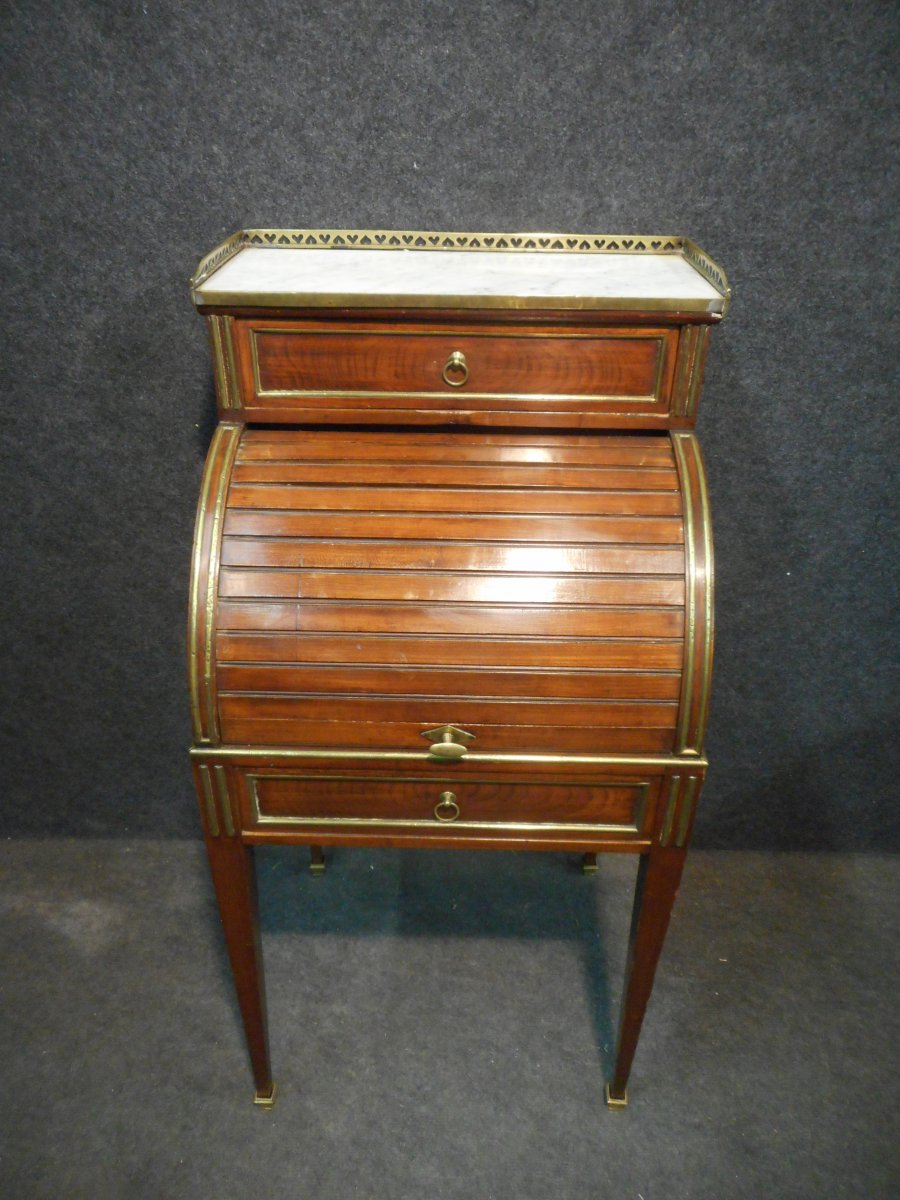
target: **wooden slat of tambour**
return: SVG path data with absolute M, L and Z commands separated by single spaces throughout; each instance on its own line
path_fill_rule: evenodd
M 680 518 L 557 516 L 513 516 L 497 515 L 489 511 L 475 514 L 386 514 L 331 512 L 298 513 L 228 509 L 223 529 L 227 535 L 254 536 L 301 536 L 357 539 L 361 538 L 438 539 L 473 541 L 505 541 L 628 544 L 680 544 L 683 540 L 683 524 Z
M 285 665 L 233 664 L 219 665 L 217 681 L 220 692 L 317 693 L 350 693 L 472 697 L 501 697 L 606 700 L 677 700 L 680 692 L 679 673 L 564 671 L 493 671 L 414 668 L 395 666 L 389 668 Z
M 326 432 L 280 431 L 278 435 L 249 429 L 242 440 L 238 462 L 263 461 L 291 462 L 296 460 L 377 461 L 394 460 L 403 464 L 437 462 L 484 464 L 551 464 L 555 466 L 578 465 L 592 467 L 652 467 L 672 469 L 674 461 L 668 438 L 645 437 L 640 440 L 598 436 L 587 444 L 585 438 L 497 438 L 461 434 L 457 439 L 437 434 L 427 441 L 413 435 L 397 434 L 356 434 L 351 438 Z
M 306 601 L 294 603 L 256 603 L 247 601 L 220 600 L 219 609 L 219 629 L 282 630 L 321 632 L 391 633 L 400 630 L 410 634 L 425 633 L 481 636 L 583 636 L 672 638 L 681 636 L 684 619 L 681 608 L 646 608 L 542 607 L 538 605 L 464 605 L 413 603 L 407 604 Z
M 683 657 L 682 638 L 667 641 L 637 640 L 505 638 L 425 637 L 386 635 L 359 638 L 351 634 L 265 633 L 218 631 L 216 653 L 219 662 L 264 662 L 338 664 L 399 664 L 433 666 L 464 666 L 495 669 L 523 667 L 535 669 L 572 668 L 590 670 L 680 671 Z
M 414 571 L 429 570 L 500 573 L 535 572 L 554 574 L 581 574 L 592 573 L 634 575 L 646 574 L 684 576 L 684 553 L 682 548 L 649 547 L 537 546 L 517 545 L 441 544 L 411 540 L 403 542 L 381 541 L 358 542 L 299 539 L 261 539 L 241 537 L 225 537 L 222 548 L 222 565 Z
M 229 598 L 262 598 L 386 600 L 499 603 L 517 603 L 527 594 L 529 603 L 606 604 L 631 606 L 684 604 L 684 580 L 677 577 L 608 578 L 567 576 L 487 575 L 404 573 L 258 571 L 224 568 L 219 577 L 219 596 Z
M 235 484 L 259 483 L 352 484 L 423 486 L 454 486 L 472 488 L 522 487 L 537 488 L 567 488 L 613 490 L 677 491 L 677 475 L 675 471 L 654 467 L 618 467 L 561 466 L 538 463 L 527 465 L 485 465 L 453 462 L 410 463 L 334 461 L 251 461 L 238 464 L 231 475 Z
M 422 722 L 408 723 L 368 721 L 315 721 L 227 718 L 222 719 L 222 735 L 225 743 L 245 745 L 312 747 L 409 749 L 420 750 L 425 743 L 421 737 Z M 552 726 L 493 726 L 467 722 L 466 729 L 475 734 L 477 750 L 482 752 L 592 754 L 608 752 L 643 754 L 670 753 L 674 743 L 674 730 L 658 728 L 616 730 Z
M 441 723 L 446 720 L 447 697 L 441 695 L 425 697 L 350 695 L 294 695 L 230 693 L 219 691 L 219 709 L 223 717 L 266 719 L 332 720 Z M 476 724 L 541 725 L 615 728 L 674 728 L 678 704 L 661 702 L 601 701 L 570 702 L 561 700 L 488 699 L 471 696 L 464 701 L 467 722 Z
M 442 513 L 497 513 L 679 516 L 681 512 L 681 498 L 677 492 L 542 490 L 498 490 L 376 487 L 305 487 L 301 485 L 251 484 L 231 486 L 228 501 L 232 509 L 299 511 L 333 511 Z

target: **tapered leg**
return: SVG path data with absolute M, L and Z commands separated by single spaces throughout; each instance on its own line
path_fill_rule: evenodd
M 614 1075 L 606 1090 L 607 1103 L 613 1108 L 622 1107 L 627 1103 L 626 1087 L 644 1016 L 682 873 L 685 857 L 684 849 L 672 847 L 655 847 L 640 859 L 634 904 Z
M 594 874 L 598 872 L 597 853 L 585 853 L 582 857 L 582 873 L 586 875 L 589 874 Z
M 266 1004 L 258 915 L 254 857 L 252 848 L 244 845 L 238 837 L 206 837 L 206 843 L 210 866 L 242 1017 L 256 1087 L 255 1104 L 269 1108 L 274 1102 L 275 1087 L 272 1078 L 268 1042 Z

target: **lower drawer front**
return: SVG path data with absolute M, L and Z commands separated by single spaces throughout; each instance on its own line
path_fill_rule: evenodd
M 518 782 L 429 777 L 400 779 L 375 776 L 365 778 L 312 772 L 248 774 L 245 776 L 251 826 L 281 825 L 338 832 L 342 829 L 355 832 L 386 827 L 464 836 L 478 831 L 501 830 L 505 833 L 547 831 L 557 828 L 638 836 L 646 829 L 658 779 L 579 780 L 575 782 Z

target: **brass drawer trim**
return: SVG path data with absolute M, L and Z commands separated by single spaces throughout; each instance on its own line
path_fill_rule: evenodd
M 192 759 L 254 760 L 287 761 L 311 759 L 435 763 L 429 751 L 397 751 L 322 749 L 311 749 L 277 746 L 270 746 L 196 745 L 188 750 Z M 690 751 L 680 755 L 596 755 L 527 754 L 472 752 L 467 757 L 466 762 L 506 764 L 591 765 L 637 771 L 649 768 L 666 769 L 686 768 L 696 770 L 708 767 L 708 759 Z
M 290 329 L 261 327 L 247 330 L 255 395 L 259 398 L 309 398 L 430 399 L 453 398 L 456 403 L 465 398 L 472 400 L 502 400 L 550 402 L 554 401 L 649 405 L 659 403 L 666 360 L 667 341 L 664 335 L 645 336 L 632 333 L 617 338 L 610 333 L 519 333 L 448 330 L 365 330 L 366 335 L 398 338 L 448 336 L 495 338 L 535 338 L 608 341 L 623 340 L 637 340 L 657 343 L 657 359 L 653 394 L 636 396 L 599 393 L 534 393 L 458 391 L 450 386 L 447 390 L 421 391 L 392 391 L 353 389 L 264 389 L 260 377 L 257 337 L 261 334 L 280 334 L 349 337 L 354 331 L 346 329 Z
M 295 782 L 338 781 L 365 785 L 369 781 L 358 776 L 286 773 L 259 774 L 248 772 L 245 776 L 255 824 L 264 826 L 281 825 L 327 827 L 335 829 L 362 829 L 390 827 L 408 829 L 438 829 L 446 826 L 436 824 L 434 819 L 368 817 L 337 817 L 273 816 L 262 812 L 257 784 L 263 779 Z M 576 785 L 595 789 L 604 788 L 629 787 L 637 789 L 638 793 L 634 822 L 630 824 L 612 823 L 572 823 L 520 821 L 469 821 L 456 819 L 452 823 L 453 829 L 516 832 L 566 833 L 570 832 L 639 834 L 643 832 L 649 798 L 650 780 L 623 779 L 612 782 L 580 782 Z M 400 776 L 379 776 L 372 782 L 400 782 L 434 787 L 442 782 L 428 777 Z M 530 785 L 549 787 L 561 785 L 539 781 L 528 781 Z M 486 780 L 470 779 L 464 783 L 476 784 L 498 782 Z

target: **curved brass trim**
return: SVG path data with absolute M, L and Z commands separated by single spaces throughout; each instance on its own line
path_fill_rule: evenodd
M 686 594 L 684 652 L 681 693 L 676 733 L 676 752 L 685 752 L 691 745 L 689 734 L 694 685 L 694 669 L 696 626 L 696 603 L 697 581 L 693 499 L 689 469 L 684 446 L 694 444 L 694 434 L 672 432 L 671 436 L 682 498 L 684 527 L 685 572 Z
M 714 553 L 707 477 L 703 456 L 699 444 L 695 442 L 695 449 L 703 528 L 703 538 L 706 580 L 704 604 L 704 641 L 700 680 L 700 700 L 697 719 L 695 744 L 698 751 L 703 751 L 708 715 L 714 643 Z
M 243 427 L 239 425 L 219 425 L 226 443 L 219 470 L 215 501 L 213 507 L 209 549 L 205 614 L 204 645 L 204 685 L 206 690 L 209 736 L 217 741 L 219 734 L 214 678 L 213 652 L 215 632 L 215 617 L 217 598 L 223 518 L 225 499 Z
M 198 658 L 199 654 L 198 638 L 200 577 L 202 568 L 202 546 L 207 512 L 219 447 L 223 436 L 223 426 L 217 426 L 208 451 L 201 483 L 200 495 L 195 522 L 189 602 L 188 637 L 188 665 L 190 704 L 194 739 L 200 740 L 205 737 L 200 706 L 200 684 Z
M 685 528 L 686 604 L 685 652 L 679 715 L 676 730 L 676 751 L 701 753 L 707 720 L 712 666 L 714 617 L 713 604 L 713 559 L 711 523 L 705 468 L 697 439 L 693 433 L 672 431 L 671 435 L 682 494 Z M 701 639 L 700 665 L 695 666 L 698 635 Z M 702 588 L 702 609 L 697 606 Z M 692 484 L 691 465 L 697 482 Z M 698 560 L 702 549 L 702 563 Z

